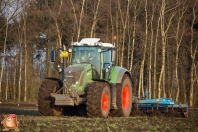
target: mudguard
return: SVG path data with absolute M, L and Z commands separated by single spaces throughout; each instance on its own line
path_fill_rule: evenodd
M 125 73 L 129 75 L 131 79 L 131 77 L 132 77 L 130 73 L 127 69 L 120 67 L 114 66 L 116 67 L 112 68 L 110 76 L 110 83 L 114 83 L 113 84 L 117 83 L 121 83 L 123 76 Z

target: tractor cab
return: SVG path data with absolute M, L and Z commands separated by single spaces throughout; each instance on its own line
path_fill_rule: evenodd
M 91 65 L 92 69 L 92 74 L 93 80 L 109 80 L 109 73 L 112 68 L 115 64 L 115 58 L 112 57 L 113 50 L 115 50 L 115 48 L 112 44 L 99 42 L 100 39 L 96 38 L 87 38 L 83 39 L 79 42 L 75 42 L 71 44 L 71 48 L 69 49 L 70 55 L 70 65 L 74 66 L 78 66 L 83 64 L 86 65 Z

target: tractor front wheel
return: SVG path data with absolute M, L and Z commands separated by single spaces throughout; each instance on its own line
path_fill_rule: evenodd
M 110 94 L 110 89 L 109 84 L 108 84 L 104 82 L 92 82 L 90 86 L 87 95 L 87 100 L 86 105 L 87 105 L 86 109 L 87 111 L 87 115 L 90 117 L 99 117 L 104 118 L 108 117 L 109 112 L 110 108 L 110 103 L 111 99 Z
M 55 92 L 59 90 L 60 89 L 62 84 L 61 83 L 58 79 L 54 80 L 48 79 L 46 79 L 41 85 L 39 89 L 38 96 L 38 110 L 41 115 L 48 116 L 60 116 L 62 113 L 62 108 L 59 106 L 55 106 L 52 108 L 53 103 L 52 99 L 53 100 L 51 96 L 50 95 L 50 94 Z
M 131 80 L 129 76 L 125 74 L 123 77 L 122 81 L 121 83 L 116 85 L 117 89 L 116 98 L 116 102 L 118 109 L 115 109 L 111 110 L 111 116 L 116 117 L 122 117 L 120 116 L 128 117 L 130 115 L 132 107 L 132 85 Z

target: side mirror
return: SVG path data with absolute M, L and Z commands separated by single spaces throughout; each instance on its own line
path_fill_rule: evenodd
M 51 52 L 51 62 L 55 62 L 55 51 L 54 48 Z
M 111 55 L 111 61 L 115 63 L 116 61 L 116 51 L 117 50 L 113 49 L 110 51 L 112 52 Z

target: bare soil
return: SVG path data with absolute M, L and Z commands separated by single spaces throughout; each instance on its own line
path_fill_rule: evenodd
M 122 117 L 118 118 L 114 118 L 110 117 L 106 119 L 96 118 L 92 118 L 73 116 L 50 117 L 41 116 L 38 111 L 38 108 L 36 104 L 12 104 L 0 103 L 0 121 L 3 121 L 5 115 L 12 114 L 16 114 L 17 118 L 20 123 L 18 127 L 20 131 L 75 131 L 131 131 L 198 131 L 198 108 L 193 108 L 189 109 L 189 118 L 181 117 L 175 117 L 171 117 L 161 114 L 157 112 L 152 116 L 145 115 L 142 111 L 133 111 L 131 116 L 127 118 Z M 2 124 L 0 124 L 0 132 L 4 128 Z M 13 131 L 15 130 L 10 130 Z
M 27 115 L 38 116 L 40 115 L 38 111 L 38 108 L 36 104 L 19 104 L 5 103 L 1 103 L 0 106 L 0 116 L 3 112 L 3 114 L 9 114 L 13 113 L 19 115 Z

